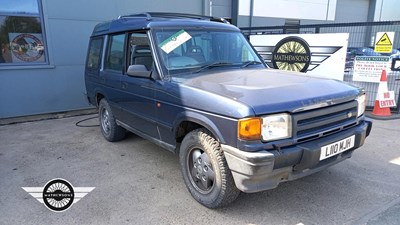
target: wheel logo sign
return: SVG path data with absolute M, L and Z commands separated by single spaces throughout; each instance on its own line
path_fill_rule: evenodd
M 56 211 L 63 211 L 67 209 L 72 205 L 74 198 L 74 191 L 71 184 L 68 182 L 64 180 L 58 179 L 48 182 L 44 188 L 43 193 L 43 200 L 45 205 L 50 209 Z
M 73 187 L 67 180 L 58 178 L 49 181 L 44 187 L 22 187 L 24 190 L 34 197 L 40 202 L 44 204 L 49 210 L 56 212 L 61 212 L 66 210 L 70 208 L 73 204 L 77 202 L 86 195 L 94 189 L 94 187 Z
M 311 60 L 311 56 L 310 49 L 306 41 L 298 37 L 292 36 L 285 38 L 278 42 L 272 54 L 272 62 L 275 68 L 282 70 L 286 70 L 300 72 L 306 72 L 310 64 Z
M 297 36 L 289 36 L 282 39 L 274 45 L 256 45 L 254 46 L 258 54 L 262 57 L 269 67 L 277 69 L 284 70 L 299 72 L 307 72 L 312 71 L 318 67 L 326 60 L 338 51 L 344 47 L 342 46 L 311 46 L 303 39 Z

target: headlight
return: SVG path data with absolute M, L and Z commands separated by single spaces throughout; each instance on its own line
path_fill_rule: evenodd
M 292 136 L 291 122 L 291 118 L 289 114 L 283 113 L 281 114 L 277 114 L 263 117 L 259 118 L 259 117 L 240 119 L 238 122 L 238 138 L 242 140 L 256 140 L 269 141 L 281 139 L 288 138 Z
M 361 95 L 356 98 L 356 100 L 358 103 L 358 108 L 357 117 L 358 117 L 364 114 L 366 106 L 366 95 L 364 94 Z
M 262 127 L 261 132 L 263 141 L 269 141 L 281 139 L 288 138 L 292 136 L 292 129 L 291 117 L 289 114 L 283 113 L 281 114 L 277 114 L 264 117 L 262 117 Z

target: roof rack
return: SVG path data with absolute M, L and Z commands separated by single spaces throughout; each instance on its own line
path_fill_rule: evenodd
M 185 18 L 203 20 L 207 20 L 216 22 L 220 22 L 229 24 L 229 23 L 225 18 L 207 16 L 192 14 L 179 13 L 161 12 L 145 12 L 143 13 L 126 15 L 122 15 L 118 17 L 118 19 L 122 18 L 141 17 L 146 17 L 147 20 L 153 20 L 151 19 L 155 17 L 162 18 Z

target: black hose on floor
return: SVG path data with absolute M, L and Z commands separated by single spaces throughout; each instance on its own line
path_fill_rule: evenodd
M 78 127 L 95 127 L 99 126 L 98 124 L 94 125 L 81 125 L 81 123 L 92 119 L 98 118 L 97 114 L 96 116 L 90 117 L 79 121 L 74 124 Z

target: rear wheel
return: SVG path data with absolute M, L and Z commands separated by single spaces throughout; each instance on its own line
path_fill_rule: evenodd
M 115 118 L 109 105 L 107 101 L 104 98 L 100 100 L 99 105 L 99 116 L 100 128 L 103 135 L 105 139 L 111 142 L 122 140 L 125 136 L 127 131 L 123 128 L 117 125 Z
M 227 165 L 224 155 L 221 150 L 219 142 L 205 129 L 198 129 L 187 134 L 183 140 L 179 154 L 181 170 L 185 184 L 194 199 L 205 206 L 211 208 L 217 208 L 229 204 L 237 198 L 240 192 L 236 187 L 230 170 Z

